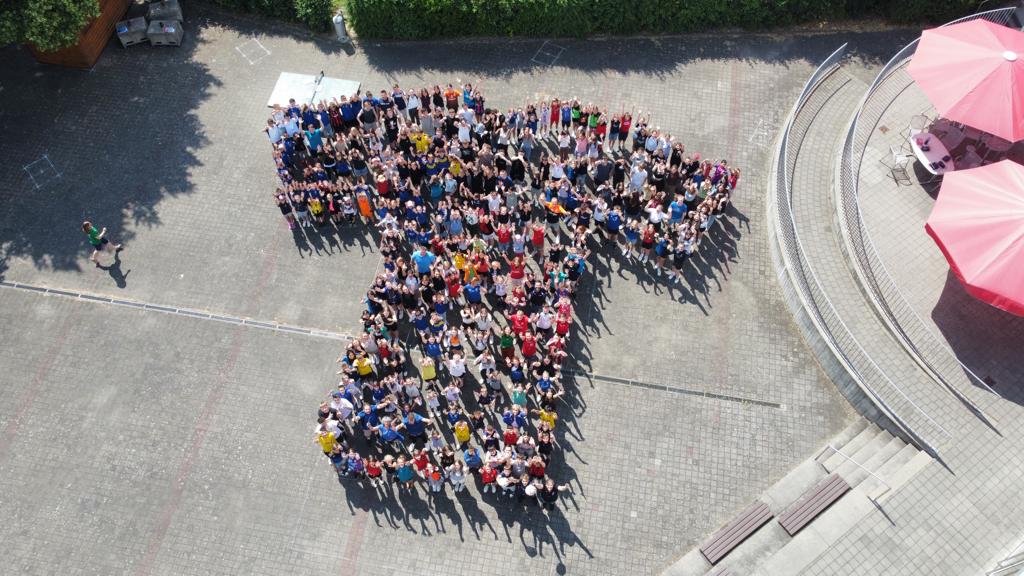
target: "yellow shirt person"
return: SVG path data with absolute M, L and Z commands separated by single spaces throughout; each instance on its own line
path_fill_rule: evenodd
M 462 166 L 461 161 L 454 156 L 449 156 L 449 164 L 448 171 L 456 178 L 460 177 L 462 170 Z
M 426 153 L 428 151 L 431 141 L 431 140 L 427 135 L 421 132 L 412 137 L 414 143 L 416 147 L 417 153 L 422 154 Z
M 337 443 L 336 440 L 336 436 L 332 433 L 326 430 L 321 430 L 317 436 L 317 440 L 321 446 L 322 449 L 325 454 L 329 454 Z
M 421 377 L 424 382 L 428 382 L 432 381 L 437 377 L 436 370 L 436 366 L 433 360 L 429 357 L 425 356 L 421 361 Z
M 538 415 L 539 419 L 543 422 L 547 424 L 551 429 L 554 429 L 556 422 L 558 418 L 557 414 L 553 411 L 549 411 L 542 409 L 535 409 L 531 411 Z
M 454 264 L 457 270 L 461 271 L 465 270 L 467 260 L 466 255 L 461 252 L 457 252 L 453 257 Z
M 373 363 L 366 355 L 362 355 L 354 362 L 358 374 L 362 377 L 369 376 L 373 371 Z

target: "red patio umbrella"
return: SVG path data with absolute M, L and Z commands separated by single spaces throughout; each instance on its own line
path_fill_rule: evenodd
M 1024 139 L 1024 33 L 980 19 L 924 31 L 907 71 L 943 117 L 969 125 L 1012 142 Z
M 1009 160 L 973 169 L 947 173 L 944 177 L 938 198 L 926 224 L 926 229 L 943 252 L 952 270 L 972 296 L 991 305 L 1019 316 L 1024 316 L 1024 167 Z

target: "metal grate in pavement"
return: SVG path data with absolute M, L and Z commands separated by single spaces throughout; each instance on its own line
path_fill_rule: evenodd
M 89 302 L 115 305 L 188 317 L 205 320 L 209 320 L 275 331 L 343 341 L 354 338 L 349 334 L 284 324 L 273 321 L 259 320 L 223 314 L 217 314 L 195 309 L 163 305 L 92 294 L 82 292 L 37 286 L 15 282 L 0 281 L 0 287 L 28 291 Z
M 571 368 L 563 368 L 562 373 L 567 375 L 584 377 L 593 380 L 621 384 L 634 387 L 643 388 L 677 394 L 706 397 L 712 399 L 766 407 L 782 410 L 786 407 L 779 403 L 737 396 L 706 391 L 652 383 L 618 377 L 596 374 Z

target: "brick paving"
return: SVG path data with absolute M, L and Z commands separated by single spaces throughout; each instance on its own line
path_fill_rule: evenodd
M 853 80 L 831 87 L 821 87 L 831 96 L 817 114 L 799 150 L 792 184 L 795 222 L 810 268 L 824 293 L 822 306 L 828 306 L 838 318 L 829 328 L 839 334 L 846 332 L 849 336 L 841 339 L 845 354 L 864 359 L 855 365 L 862 373 L 865 380 L 913 431 L 934 447 L 942 446 L 960 420 L 970 418 L 952 398 L 947 397 L 927 373 L 918 366 L 876 316 L 869 300 L 864 296 L 846 260 L 837 228 L 833 221 L 834 203 L 823 191 L 831 191 L 835 175 L 834 167 L 830 160 L 844 134 L 844 129 L 866 86 Z M 849 78 L 843 69 L 833 73 L 841 81 Z
M 865 224 L 886 269 L 919 318 L 938 339 L 948 344 L 963 363 L 1003 395 L 1018 401 L 1024 400 L 1024 372 L 1021 368 L 1019 344 L 1024 338 L 1024 319 L 991 307 L 969 295 L 950 271 L 948 263 L 924 227 L 938 192 L 940 181 L 925 184 L 928 175 L 918 167 L 911 166 L 913 186 L 898 186 L 884 166 L 876 160 L 889 152 L 889 146 L 899 147 L 904 144 L 910 116 L 923 113 L 935 115 L 927 99 L 904 71 L 900 70 L 887 82 L 881 97 L 893 100 L 886 108 L 870 140 L 861 169 L 860 205 Z M 986 407 L 989 394 L 985 392 L 973 395 Z M 962 154 L 965 144 L 953 151 Z M 979 386 L 975 381 L 964 386 Z M 1019 148 L 1013 151 L 1019 160 Z
M 837 35 L 778 37 L 759 35 L 557 42 L 565 49 L 552 67 L 530 63 L 541 40 L 366 45 L 349 54 L 329 42 L 197 5 L 191 12 L 182 48 L 110 48 L 91 73 L 37 66 L 26 52 L 6 47 L 0 81 L 0 125 L 10 137 L 0 142 L 9 169 L 0 172 L 0 276 L 5 280 L 338 332 L 352 330 L 377 260 L 374 245 L 358 232 L 340 236 L 336 244 L 293 241 L 270 199 L 275 180 L 262 127 L 267 95 L 280 71 L 329 74 L 379 89 L 395 80 L 406 86 L 464 78 L 482 84 L 491 104 L 503 107 L 543 94 L 581 97 L 611 106 L 631 101 L 695 150 L 726 158 L 744 170 L 735 220 L 705 253 L 707 280 L 683 294 L 616 260 L 595 266 L 594 306 L 580 311 L 587 372 L 761 402 L 756 404 L 577 377 L 579 392 L 563 442 L 565 464 L 552 472 L 573 484 L 573 497 L 549 520 L 473 494 L 430 504 L 414 496 L 382 501 L 357 490 L 341 490 L 312 440 L 313 407 L 331 384 L 337 344 L 329 340 L 1 288 L 0 394 L 13 400 L 0 407 L 0 546 L 19 573 L 150 574 L 419 573 L 434 569 L 460 575 L 502 565 L 527 573 L 650 574 L 667 565 L 843 427 L 853 414 L 808 354 L 778 294 L 765 239 L 763 181 L 774 131 L 815 63 L 843 40 Z M 78 223 L 87 216 L 127 244 L 118 268 L 92 269 Z M 236 48 L 254 36 L 270 53 L 245 60 Z M 902 33 L 860 33 L 864 46 L 896 41 Z M 862 67 L 878 66 L 879 56 L 865 53 Z
M 881 348 L 877 344 L 889 336 L 860 293 L 851 272 L 835 265 L 844 259 L 836 243 L 842 241 L 832 222 L 834 208 L 817 196 L 835 174 L 820 151 L 829 147 L 820 141 L 839 139 L 850 116 L 849 105 L 824 108 L 805 145 L 812 153 L 798 169 L 794 187 L 804 200 L 801 212 L 812 259 L 818 259 L 823 283 L 840 312 L 846 311 L 853 329 L 876 336 L 864 341 L 873 359 L 950 432 L 938 445 L 939 457 L 825 550 L 806 550 L 811 563 L 800 575 L 877 574 L 983 574 L 1020 544 L 1024 530 L 1020 499 L 1012 497 L 1021 459 L 1020 388 L 1015 385 L 1020 373 L 1019 356 L 1006 353 L 1017 342 L 1015 317 L 986 313 L 966 317 L 975 305 L 953 296 L 965 309 L 956 312 L 941 301 L 952 291 L 946 275 L 948 266 L 922 230 L 932 197 L 927 186 L 897 187 L 885 168 L 875 161 L 889 155 L 889 145 L 900 145 L 899 131 L 910 116 L 928 110 L 922 95 L 899 73 L 891 77 L 897 85 L 892 91 L 880 90 L 886 110 L 867 145 L 860 181 L 861 205 L 873 241 L 901 290 L 940 338 L 947 338 L 961 360 L 982 373 L 1007 375 L 998 388 L 1006 398 L 1001 400 L 979 390 L 970 391 L 972 398 L 984 398 L 989 423 L 977 417 L 937 383 L 914 373 L 912 361 L 894 341 Z M 946 332 L 952 325 L 963 326 L 963 334 Z M 977 342 L 967 342 L 971 334 L 985 333 Z M 975 350 L 988 344 L 992 349 L 981 354 Z M 979 353 L 986 363 L 973 366 Z

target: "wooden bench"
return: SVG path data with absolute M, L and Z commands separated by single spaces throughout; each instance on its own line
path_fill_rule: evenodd
M 701 546 L 700 550 L 703 556 L 713 565 L 715 564 L 772 518 L 773 516 L 767 504 L 757 501 L 742 512 L 739 516 L 716 533 Z
M 705 576 L 735 576 L 733 572 L 728 568 L 724 566 L 719 566 L 714 568 L 710 571 L 705 574 Z
M 778 522 L 789 535 L 793 536 L 852 488 L 839 474 L 831 474 L 808 491 L 779 515 Z

